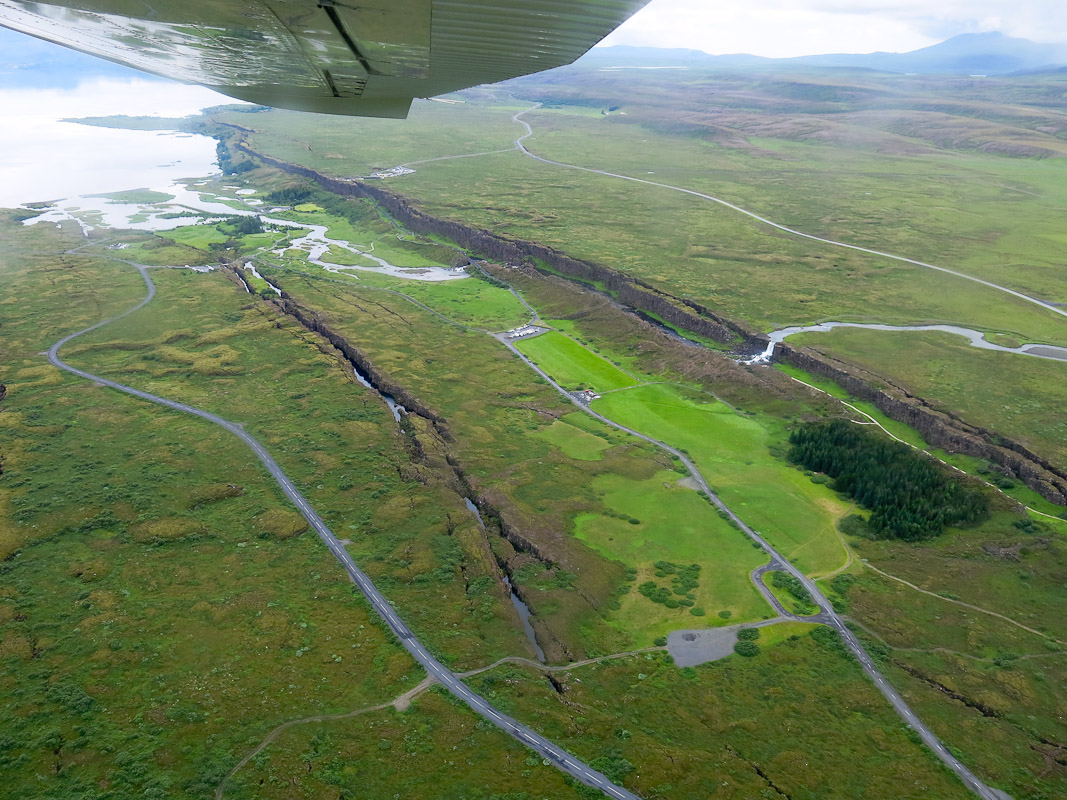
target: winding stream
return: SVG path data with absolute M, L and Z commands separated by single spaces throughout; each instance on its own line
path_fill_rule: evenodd
M 982 332 L 957 326 L 939 324 L 935 325 L 899 326 L 869 323 L 828 322 L 816 325 L 787 327 L 768 333 L 769 341 L 763 352 L 743 362 L 747 364 L 769 363 L 772 359 L 776 346 L 787 338 L 801 333 L 828 332 L 836 328 L 854 328 L 893 332 L 942 332 L 961 336 L 967 338 L 971 346 L 981 349 L 1019 354 L 1052 360 L 1067 361 L 1067 347 L 1035 343 L 1024 344 L 1018 347 L 1010 347 L 993 343 L 986 340 Z
M 311 233 L 290 242 L 285 246 L 272 251 L 275 256 L 283 256 L 287 249 L 299 249 L 308 253 L 307 261 L 329 272 L 336 273 L 352 270 L 364 270 L 393 277 L 436 282 L 460 279 L 468 277 L 466 271 L 443 267 L 431 267 L 409 268 L 399 267 L 378 256 L 373 254 L 373 244 L 365 249 L 342 240 L 332 239 L 327 236 L 328 227 L 306 224 L 294 221 L 263 216 L 262 221 L 276 225 L 308 229 Z M 378 264 L 378 267 L 351 265 L 338 265 L 321 259 L 327 253 L 332 245 Z

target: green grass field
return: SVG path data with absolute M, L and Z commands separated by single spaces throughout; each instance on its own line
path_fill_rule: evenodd
M 413 280 L 393 281 L 386 285 L 413 298 L 453 320 L 476 327 L 494 330 L 505 330 L 521 325 L 529 320 L 529 313 L 509 291 L 475 278 L 433 284 Z
M 815 575 L 838 568 L 848 557 L 835 530 L 834 521 L 847 512 L 849 506 L 826 487 L 813 484 L 804 474 L 770 453 L 767 447 L 776 440 L 758 418 L 743 416 L 721 403 L 687 395 L 675 386 L 651 385 L 610 394 L 592 404 L 595 410 L 620 423 L 687 451 L 710 485 L 739 516 L 764 535 L 780 552 L 809 574 Z
M 0 489 L 4 565 L 0 599 L 0 709 L 4 731 L 3 769 L 9 791 L 27 799 L 91 794 L 176 796 L 187 792 L 205 797 L 246 749 L 248 740 L 293 717 L 334 712 L 389 698 L 419 679 L 413 661 L 373 621 L 330 556 L 315 539 L 278 526 L 295 516 L 242 444 L 220 429 L 60 373 L 40 353 L 61 335 L 131 307 L 146 291 L 137 271 L 113 261 L 58 254 L 84 242 L 79 232 L 5 226 L 0 264 L 9 300 L 5 318 L 4 480 Z M 300 360 L 316 353 L 276 328 L 276 351 Z M 168 271 L 161 279 L 165 294 L 200 276 Z M 199 334 L 209 336 L 212 303 L 194 293 L 192 303 L 203 307 Z M 224 298 L 236 298 L 233 285 L 209 277 L 199 288 L 219 287 Z M 168 315 L 150 307 L 163 325 Z M 242 402 L 231 385 L 230 402 Z M 363 435 L 378 438 L 373 425 Z
M 575 520 L 576 535 L 607 556 L 638 568 L 633 589 L 620 598 L 620 609 L 612 618 L 612 623 L 633 634 L 635 641 L 647 647 L 656 638 L 678 628 L 720 625 L 772 617 L 772 611 L 748 580 L 749 572 L 767 560 L 763 553 L 755 549 L 743 534 L 723 521 L 709 503 L 694 490 L 677 484 L 684 477 L 675 471 L 665 471 L 639 482 L 607 474 L 596 479 L 593 486 L 616 516 L 585 514 Z M 635 587 L 649 580 L 656 580 L 654 562 L 664 561 L 682 565 L 699 564 L 702 569 L 693 607 L 706 613 L 694 615 L 684 606 L 672 610 L 640 594 Z M 718 611 L 732 612 L 728 621 L 718 616 Z M 669 588 L 670 582 L 662 578 L 658 583 Z
M 1063 121 L 1063 110 L 1041 99 L 1060 84 L 1046 76 L 1006 79 L 968 86 L 938 80 L 919 88 L 911 79 L 863 74 L 780 79 L 769 72 L 746 78 L 707 72 L 622 76 L 576 69 L 548 84 L 536 77 L 517 82 L 519 95 L 551 105 L 526 115 L 536 131 L 526 144 L 546 157 L 707 192 L 802 230 L 959 269 L 1045 300 L 1067 301 L 1059 218 L 1064 201 L 1063 158 L 1029 156 L 1062 153 L 1062 142 L 1033 125 Z M 545 165 L 508 152 L 479 157 L 431 162 L 389 185 L 434 214 L 558 248 L 571 255 L 604 264 L 763 328 L 830 319 L 899 323 L 952 322 L 1030 341 L 1067 342 L 1064 320 L 1002 293 L 945 274 L 783 235 L 715 204 L 671 191 Z M 503 148 L 520 129 L 508 120 L 513 107 L 495 107 L 482 92 L 467 105 L 420 109 L 416 125 L 393 145 L 379 140 L 361 150 L 397 164 L 439 144 L 423 132 L 435 120 L 448 142 L 465 118 L 488 137 L 473 150 L 457 140 L 453 154 Z M 324 157 L 345 137 L 335 129 L 320 139 L 306 127 L 290 142 L 282 134 L 282 115 L 258 115 L 258 144 L 333 174 L 345 175 L 342 159 Z M 965 409 L 981 406 L 991 429 L 1006 435 L 995 394 L 1020 402 L 1022 393 L 1009 382 L 992 393 L 973 392 Z M 1028 395 L 1041 429 L 1061 407 L 1053 391 Z M 990 373 L 972 360 L 958 362 L 958 387 L 982 383 Z M 713 122 L 697 100 L 702 90 L 714 91 L 721 102 Z M 627 115 L 598 113 L 617 104 Z
M 564 416 L 549 426 L 536 432 L 535 436 L 546 441 L 560 449 L 569 457 L 581 460 L 598 461 L 603 458 L 603 451 L 611 447 L 613 443 L 606 437 L 589 432 L 580 427 L 584 414 L 576 412 Z
M 556 331 L 550 331 L 537 337 L 516 341 L 516 347 L 533 361 L 555 380 L 568 389 L 589 388 L 602 392 L 628 387 L 640 382 L 634 377 L 565 335 Z
M 376 275 L 328 276 L 292 252 L 259 268 L 373 363 L 382 380 L 426 411 L 397 427 L 382 402 L 356 384 L 328 344 L 220 275 L 160 270 L 154 305 L 68 346 L 71 362 L 238 419 L 263 440 L 431 649 L 460 669 L 530 652 L 498 574 L 505 567 L 531 609 L 538 639 L 554 662 L 642 647 L 672 629 L 731 623 L 772 614 L 747 578 L 764 557 L 689 487 L 665 453 L 579 413 L 493 338 L 455 325 L 382 288 L 404 292 L 459 325 L 502 330 L 528 318 L 512 294 L 479 280 L 417 285 Z M 18 795 L 210 796 L 219 777 L 281 720 L 384 702 L 420 677 L 242 449 L 220 431 L 55 373 L 39 356 L 50 340 L 137 301 L 143 288 L 129 267 L 65 251 L 81 233 L 5 226 L 0 255 L 5 280 L 4 471 L 0 486 L 0 645 L 4 775 Z M 971 769 L 1019 799 L 1063 796 L 1063 585 L 1067 575 L 1056 521 L 1033 524 L 998 500 L 991 520 L 920 545 L 855 539 L 851 556 L 834 522 L 855 508 L 781 459 L 789 425 L 834 410 L 772 369 L 749 370 L 709 351 L 674 349 L 599 296 L 516 270 L 500 270 L 559 331 L 519 345 L 562 384 L 608 391 L 595 410 L 687 451 L 720 496 L 808 574 L 824 576 L 846 566 L 856 582 L 825 580 L 890 679 Z M 562 73 L 512 84 L 515 92 L 549 91 L 549 108 L 530 114 L 534 153 L 712 193 L 804 230 L 963 269 L 1037 297 L 1067 302 L 1061 214 L 1066 198 L 1062 140 L 1039 129 L 1064 125 L 1056 78 L 997 79 L 958 85 L 881 76 L 725 77 Z M 471 679 L 493 700 L 645 797 L 962 797 L 966 790 L 924 750 L 828 630 L 782 624 L 762 631 L 759 655 L 680 670 L 659 652 L 552 676 L 508 665 Z M 958 278 L 788 237 L 696 197 L 546 165 L 512 152 L 427 163 L 386 184 L 432 214 L 565 250 L 761 328 L 830 318 L 900 322 L 948 321 L 997 332 L 1001 339 L 1067 342 L 1063 320 Z M 447 698 L 429 694 L 411 708 L 289 730 L 234 780 L 232 797 L 432 796 L 512 800 L 585 794 Z M 950 410 L 1062 462 L 1062 364 L 951 348 L 941 340 L 844 330 L 809 342 L 872 367 Z M 225 113 L 231 122 L 260 128 L 251 145 L 344 178 L 410 160 L 508 148 L 519 130 L 506 106 L 482 88 L 460 105 L 418 102 L 409 121 L 315 119 L 287 112 Z M 373 205 L 315 194 L 293 215 L 403 266 L 449 265 L 457 253 L 444 242 L 407 240 Z M 217 262 L 220 243 L 211 226 L 160 238 L 133 235 L 123 257 L 154 264 Z M 295 180 L 260 168 L 235 179 L 269 192 Z M 896 434 L 921 446 L 914 432 L 855 402 Z M 271 238 L 246 236 L 226 256 L 249 253 Z M 600 101 L 620 93 L 623 113 L 600 114 Z M 480 502 L 485 529 L 464 506 L 465 495 Z M 873 566 L 917 585 L 929 595 L 873 572 Z M 959 604 L 986 607 L 1037 631 Z

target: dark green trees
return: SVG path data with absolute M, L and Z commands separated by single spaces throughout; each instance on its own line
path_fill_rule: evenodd
M 869 523 L 871 530 L 879 537 L 915 541 L 928 539 L 940 534 L 946 526 L 978 521 L 988 515 L 988 500 L 980 490 L 968 486 L 948 475 L 940 466 L 901 443 L 887 440 L 848 421 L 839 419 L 802 426 L 791 434 L 789 460 L 808 469 L 826 474 L 834 479 L 833 487 L 872 511 Z

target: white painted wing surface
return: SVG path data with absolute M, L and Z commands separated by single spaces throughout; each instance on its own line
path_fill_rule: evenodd
M 430 97 L 484 83 L 490 83 L 571 63 L 649 1 L 643 0 L 304 0 L 69 0 L 62 2 L 0 1 L 0 25 L 161 76 L 210 87 L 230 96 L 270 106 L 339 114 L 405 117 L 413 97 Z

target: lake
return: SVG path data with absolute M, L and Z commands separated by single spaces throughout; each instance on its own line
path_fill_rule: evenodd
M 101 128 L 61 121 L 65 118 L 113 115 L 179 117 L 197 113 L 202 108 L 236 101 L 202 87 L 143 80 L 92 79 L 72 89 L 0 89 L 0 207 L 12 207 L 31 202 L 65 200 L 86 194 L 172 186 L 176 180 L 216 174 L 215 141 L 207 137 L 176 132 L 138 131 Z

